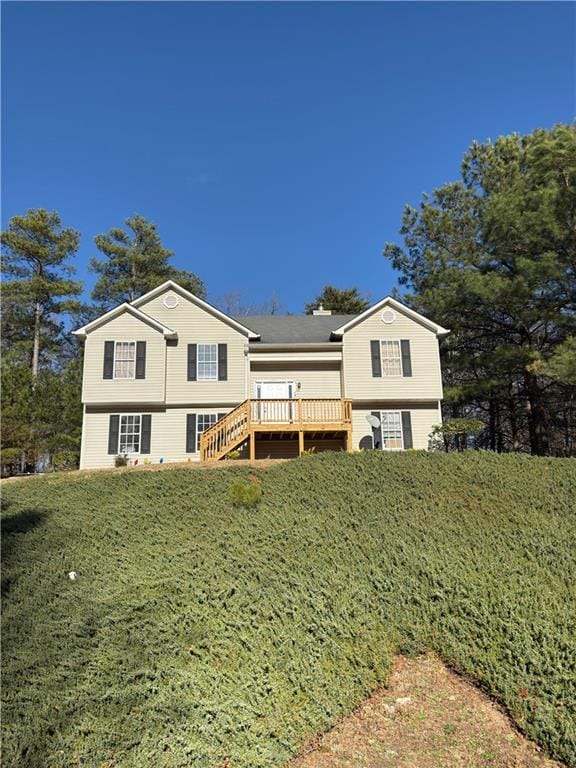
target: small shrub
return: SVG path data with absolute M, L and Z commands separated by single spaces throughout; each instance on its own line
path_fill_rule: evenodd
M 441 424 L 434 426 L 432 432 L 429 436 L 429 450 L 444 450 L 447 452 L 451 450 L 456 450 L 460 452 L 474 446 L 474 438 L 483 431 L 485 425 L 481 420 L 470 418 L 453 418 L 447 420 Z
M 240 451 L 238 450 L 232 450 L 226 457 L 227 460 L 236 460 L 240 459 L 241 455 Z
M 23 453 L 22 449 L 16 448 L 3 448 L 0 457 L 2 469 L 2 476 L 10 476 L 16 474 L 22 461 L 22 457 Z
M 310 448 L 302 451 L 301 456 L 307 457 L 312 456 L 315 454 L 316 449 L 315 445 Z
M 72 470 L 78 468 L 79 462 L 79 457 L 76 451 L 67 450 L 56 452 L 52 459 L 52 466 L 55 471 Z
M 262 489 L 260 484 L 252 482 L 246 483 L 241 480 L 236 480 L 230 488 L 229 494 L 232 501 L 235 506 L 241 506 L 252 507 L 258 504 L 262 495 Z
M 115 467 L 124 467 L 128 465 L 128 458 L 126 454 L 122 455 L 117 455 L 115 458 Z

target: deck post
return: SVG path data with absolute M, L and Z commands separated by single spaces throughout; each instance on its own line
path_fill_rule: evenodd
M 249 458 L 251 463 L 255 461 L 255 432 L 252 430 L 250 430 L 249 437 Z
M 298 433 L 299 445 L 299 456 L 303 455 L 304 449 L 304 432 L 301 428 Z
M 346 443 L 346 449 L 348 453 L 349 453 L 353 452 L 352 441 L 352 432 L 351 428 L 348 428 L 347 432 Z

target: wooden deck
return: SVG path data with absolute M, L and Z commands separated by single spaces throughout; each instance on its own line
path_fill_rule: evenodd
M 290 433 L 298 435 L 299 447 L 299 455 L 304 451 L 304 434 L 309 433 L 337 433 L 346 435 L 346 450 L 351 451 L 352 410 L 351 399 L 254 399 L 245 401 L 219 421 L 202 433 L 200 440 L 201 461 L 217 461 L 248 440 L 250 460 L 255 460 L 255 446 L 256 436 L 260 433 Z

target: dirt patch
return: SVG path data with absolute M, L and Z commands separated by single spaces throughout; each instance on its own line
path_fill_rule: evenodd
M 290 763 L 290 768 L 414 768 L 550 768 L 563 765 L 545 757 L 534 744 L 517 733 L 504 713 L 479 690 L 453 673 L 432 654 L 414 659 L 398 658 L 394 664 L 389 685 L 364 702 L 354 713 L 340 722 L 330 731 L 309 744 L 300 757 Z

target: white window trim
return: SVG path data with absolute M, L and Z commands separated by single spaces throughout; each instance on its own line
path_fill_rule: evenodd
M 219 380 L 219 366 L 218 343 L 210 342 L 197 342 L 196 357 L 196 382 L 210 382 Z M 199 346 L 212 346 L 216 347 L 216 373 L 215 377 L 206 377 L 200 378 L 199 373 L 199 366 L 200 362 L 199 355 Z
M 402 421 L 402 411 L 396 411 L 380 410 L 380 422 L 381 446 L 381 450 L 386 451 L 396 451 L 405 450 L 404 445 L 404 433 Z M 382 416 L 384 413 L 398 415 L 399 417 L 400 430 L 402 446 L 399 448 L 384 448 L 384 438 L 382 426 L 383 421 Z
M 141 455 L 142 427 L 142 419 L 144 414 L 140 413 L 125 413 L 119 414 L 118 437 L 118 448 L 117 453 L 118 455 L 131 457 L 134 456 L 139 456 Z M 122 418 L 124 417 L 128 417 L 131 416 L 137 416 L 140 418 L 139 445 L 139 450 L 131 452 L 122 451 L 120 450 Z
M 113 380 L 118 381 L 134 381 L 136 377 L 136 366 L 137 344 L 136 340 L 127 339 L 125 340 L 115 340 L 114 343 L 113 373 Z M 116 377 L 116 350 L 118 344 L 134 344 L 134 375 L 130 377 Z
M 195 453 L 200 453 L 200 447 L 201 435 L 211 427 L 218 421 L 218 413 L 196 412 L 196 438 Z M 200 417 L 209 417 L 211 420 L 214 416 L 214 421 L 209 424 L 206 428 L 201 431 L 198 429 Z
M 403 363 L 402 356 L 402 350 L 401 339 L 395 338 L 386 337 L 379 340 L 380 346 L 380 359 L 382 370 L 382 378 L 391 379 L 399 379 L 404 377 Z M 400 374 L 397 376 L 386 375 L 384 372 L 384 363 L 382 342 L 397 342 L 398 344 L 400 355 L 399 354 L 400 368 Z

